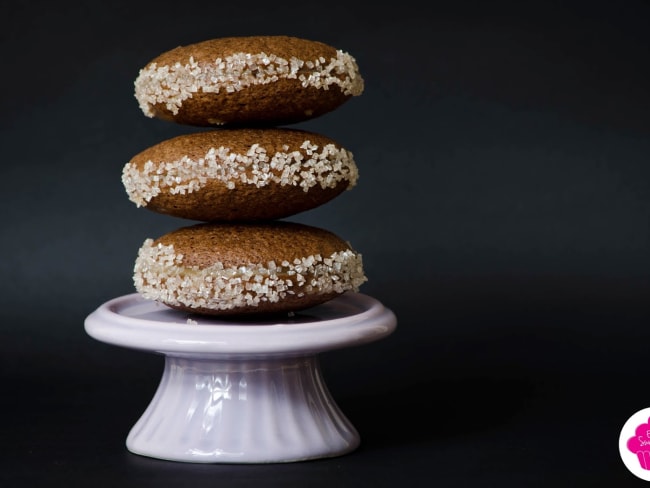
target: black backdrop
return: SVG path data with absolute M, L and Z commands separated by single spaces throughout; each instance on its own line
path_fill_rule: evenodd
M 645 482 L 628 473 L 618 454 L 619 431 L 631 413 L 650 406 L 646 360 L 649 343 L 650 88 L 650 4 L 642 1 L 604 2 L 408 2 L 362 6 L 347 2 L 232 2 L 170 1 L 57 2 L 8 0 L 0 7 L 0 147 L 2 151 L 0 341 L 0 477 L 3 486 L 218 486 L 496 486 L 642 486 Z M 132 455 L 123 446 L 127 432 L 149 402 L 161 376 L 162 357 L 103 344 L 84 334 L 83 319 L 104 301 L 133 291 L 130 270 L 141 242 L 188 223 L 133 206 L 119 181 L 122 167 L 134 154 L 161 140 L 193 129 L 144 117 L 132 93 L 138 69 L 163 50 L 213 37 L 283 33 L 322 41 L 354 54 L 366 82 L 365 92 L 333 112 L 297 126 L 335 138 L 354 153 L 361 174 L 358 186 L 331 202 L 293 219 L 334 230 L 362 252 L 369 280 L 361 290 L 381 300 L 399 318 L 396 333 L 379 342 L 324 354 L 321 361 L 331 393 L 362 435 L 360 449 L 340 458 L 282 465 L 195 465 L 160 461 Z

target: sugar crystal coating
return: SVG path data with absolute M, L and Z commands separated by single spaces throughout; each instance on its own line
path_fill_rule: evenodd
M 349 290 L 358 291 L 359 286 L 367 280 L 364 274 L 361 255 L 349 249 L 334 253 L 330 256 L 311 255 L 288 262 L 248 263 L 244 265 L 225 267 L 221 261 L 204 268 L 183 265 L 183 255 L 176 252 L 173 245 L 155 244 L 153 239 L 146 239 L 139 251 L 134 268 L 134 283 L 137 290 L 143 297 L 171 305 L 201 309 L 230 310 L 242 307 L 256 307 L 262 302 L 277 303 L 288 295 L 342 293 Z
M 223 146 L 210 148 L 203 158 L 194 160 L 186 156 L 173 161 L 155 163 L 149 159 L 141 171 L 133 161 L 128 163 L 123 167 L 122 181 L 129 197 L 138 207 L 145 206 L 154 197 L 164 191 L 174 194 L 182 194 L 191 193 L 200 189 L 210 180 L 217 180 L 226 184 L 229 189 L 235 188 L 236 184 L 250 184 L 259 188 L 272 182 L 282 185 L 298 185 L 306 192 L 315 185 L 320 185 L 323 189 L 336 187 L 341 181 L 348 181 L 348 189 L 355 187 L 358 177 L 358 170 L 351 152 L 332 144 L 326 144 L 322 148 L 306 139 L 300 147 L 301 151 L 289 151 L 287 146 L 282 150 L 270 155 L 266 149 L 258 144 L 253 144 L 245 154 L 236 153 Z
M 198 63 L 191 55 L 187 63 L 160 66 L 154 62 L 142 69 L 135 81 L 135 96 L 144 114 L 149 117 L 154 117 L 153 105 L 162 104 L 174 115 L 178 113 L 183 101 L 191 97 L 200 90 L 205 93 L 236 92 L 251 86 L 272 83 L 282 78 L 299 80 L 302 86 L 327 90 L 334 86 L 341 90 L 345 95 L 357 96 L 363 92 L 364 84 L 355 59 L 347 53 L 337 49 L 335 57 L 328 60 L 322 57 L 312 60 L 304 60 L 293 57 L 286 59 L 276 55 L 262 52 L 255 54 L 241 52 L 222 58 L 216 58 L 211 64 Z M 219 124 L 217 119 L 212 123 Z

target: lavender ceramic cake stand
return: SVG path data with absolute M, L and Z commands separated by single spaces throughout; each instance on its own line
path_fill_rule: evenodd
M 150 404 L 128 434 L 126 444 L 128 450 L 136 454 L 167 460 L 202 463 L 258 463 L 289 462 L 343 455 L 358 447 L 360 440 L 358 432 L 337 406 L 329 392 L 321 374 L 318 354 L 325 351 L 372 342 L 392 333 L 396 325 L 396 316 L 373 297 L 359 293 L 348 292 L 324 304 L 276 321 L 235 322 L 185 314 L 134 294 L 118 297 L 103 304 L 85 319 L 85 331 L 101 342 L 165 355 L 165 364 L 162 379 Z

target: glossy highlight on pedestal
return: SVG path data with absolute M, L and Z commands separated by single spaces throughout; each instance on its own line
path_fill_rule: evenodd
M 86 318 L 85 329 L 90 336 L 103 342 L 165 355 L 164 372 L 158 388 L 150 404 L 131 430 L 125 442 L 132 453 L 167 460 L 202 463 L 262 463 L 289 462 L 343 455 L 358 447 L 360 440 L 358 432 L 337 406 L 329 392 L 321 374 L 318 354 L 324 351 L 372 342 L 391 334 L 396 326 L 396 316 L 374 298 L 360 293 L 348 292 L 326 303 L 283 319 L 253 322 L 247 321 L 236 322 L 179 312 L 133 293 L 106 302 Z

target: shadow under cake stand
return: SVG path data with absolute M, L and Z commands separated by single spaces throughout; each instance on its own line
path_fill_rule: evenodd
M 201 463 L 258 463 L 289 462 L 343 455 L 357 448 L 360 442 L 359 434 L 335 403 L 322 377 L 318 355 L 325 351 L 372 342 L 391 334 L 396 326 L 396 318 L 392 311 L 370 296 L 355 292 L 346 292 L 333 300 L 286 318 L 266 321 L 231 321 L 183 313 L 142 297 L 136 293 L 114 298 L 99 307 L 85 319 L 85 330 L 93 338 L 106 343 L 165 355 L 163 376 L 153 399 L 127 436 L 126 447 L 132 453 L 167 460 Z

